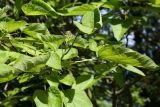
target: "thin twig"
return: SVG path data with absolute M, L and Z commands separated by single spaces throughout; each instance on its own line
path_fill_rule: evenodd
M 67 51 L 67 52 L 62 55 L 61 60 L 63 59 L 66 54 L 68 54 L 68 53 L 72 47 L 73 47 L 74 43 L 76 40 L 78 36 L 76 35 L 71 45 Z

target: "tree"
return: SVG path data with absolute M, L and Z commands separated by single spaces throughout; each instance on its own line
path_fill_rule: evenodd
M 157 60 L 158 56 L 160 39 L 158 39 L 159 27 L 157 24 L 160 16 L 159 14 L 160 4 L 158 0 L 150 1 L 140 0 L 142 1 L 134 0 L 91 0 L 73 0 L 18 0 L 10 0 L 6 1 L 0 1 L 0 15 L 0 84 L 1 89 L 0 92 L 0 104 L 3 106 L 16 106 L 20 106 L 55 107 L 80 107 L 84 106 L 89 107 L 118 107 L 141 107 L 148 104 L 156 106 L 154 103 L 149 103 L 156 94 L 150 95 L 153 91 L 158 90 L 157 85 L 159 73 L 159 60 Z M 130 37 L 134 38 L 134 45 L 131 41 Z M 152 79 L 156 79 L 156 83 L 152 84 Z M 150 58 L 151 56 L 155 61 L 155 62 Z

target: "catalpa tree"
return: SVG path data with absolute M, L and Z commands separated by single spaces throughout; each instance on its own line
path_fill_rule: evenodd
M 0 9 L 0 88 L 0 105 L 8 107 L 29 107 L 27 106 L 47 107 L 117 107 L 117 105 L 125 107 L 139 107 L 144 105 L 148 100 L 139 96 L 141 89 L 134 85 L 140 80 L 148 77 L 147 72 L 156 72 L 159 70 L 159 66 L 149 57 L 133 49 L 129 48 L 128 36 L 138 36 L 136 35 L 130 35 L 135 31 L 134 27 L 140 25 L 144 25 L 149 17 L 149 14 L 153 14 L 157 15 L 160 8 L 159 0 L 149 1 L 110 0 L 85 0 L 27 0 L 8 0 L 4 1 L 0 1 L 1 8 Z M 128 94 L 129 101 L 122 98 L 123 93 Z M 129 74 L 131 77 L 127 78 L 125 77 Z M 137 15 L 136 12 L 142 13 Z M 123 41 L 126 37 L 126 42 Z

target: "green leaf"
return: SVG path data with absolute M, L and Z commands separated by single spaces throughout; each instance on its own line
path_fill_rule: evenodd
M 3 17 L 7 17 L 7 14 L 6 14 L 9 9 L 9 6 L 8 5 L 4 6 L 6 7 L 0 8 L 0 19 L 5 18 Z
M 36 56 L 41 54 L 41 52 L 36 48 L 38 47 L 35 47 L 31 44 L 24 43 L 24 40 L 23 42 L 19 42 L 15 40 L 12 40 L 12 45 L 16 48 L 20 48 L 22 52 L 29 53 L 31 55 Z M 34 40 L 33 39 L 33 41 L 34 41 Z
M 35 37 L 36 37 L 36 34 L 39 33 L 40 33 L 44 35 L 49 34 L 49 32 L 47 28 L 44 23 L 33 23 L 29 24 L 29 26 L 26 26 L 26 27 L 22 29 L 22 32 L 30 36 Z
M 106 45 L 99 49 L 97 53 L 100 58 L 111 61 L 121 64 L 128 64 L 134 66 L 141 67 L 149 69 L 153 69 L 153 70 L 158 68 L 158 64 L 157 66 L 154 61 L 145 55 L 143 55 L 131 49 L 125 47 L 114 45 Z
M 53 86 L 58 88 L 59 84 L 59 82 L 57 72 L 51 72 L 53 73 L 48 76 L 47 77 L 46 79 L 49 85 L 52 86 Z
M 15 63 L 13 67 L 25 72 L 39 72 L 40 71 L 42 67 L 44 67 L 46 63 L 49 58 L 49 55 L 43 55 L 41 56 L 34 57 L 24 58 L 20 59 L 17 63 Z
M 60 45 L 64 42 L 65 39 L 64 36 L 60 35 L 53 35 L 47 34 L 45 35 L 39 34 L 37 35 L 38 39 L 42 41 L 45 47 L 48 47 L 54 50 L 54 51 L 58 49 Z
M 59 80 L 60 82 L 66 85 L 67 85 L 71 86 L 75 81 L 74 76 L 71 74 L 64 74 L 66 75 L 62 75 Z
M 47 61 L 46 65 L 48 65 L 48 66 L 53 68 L 56 69 L 60 70 L 61 68 L 61 60 L 59 56 L 60 55 L 58 55 L 55 53 L 51 53 L 51 54 L 48 61 Z
M 92 75 L 84 75 L 77 77 L 77 78 L 75 82 L 72 87 L 72 89 L 78 90 L 82 91 L 88 88 L 92 85 L 94 84 L 92 84 L 94 81 L 94 76 Z
M 15 60 L 19 58 L 24 57 L 28 58 L 29 56 L 24 55 L 16 52 L 6 51 L 0 51 L 0 64 L 3 63 L 4 63 L 9 59 L 11 60 Z
M 13 8 L 14 16 L 17 18 L 19 18 L 19 15 L 21 11 L 21 8 L 23 4 L 23 0 L 15 0 L 14 9 Z
M 69 90 L 64 91 L 64 95 L 65 95 L 67 99 L 65 105 L 65 107 L 83 107 L 81 106 L 89 107 L 93 107 L 93 106 L 90 100 L 86 94 L 86 93 L 82 91 L 78 91 L 73 89 L 69 89 Z
M 6 82 L 11 80 L 18 76 L 18 74 L 21 72 L 17 70 L 11 66 L 4 64 L 0 64 L 0 83 Z
M 78 15 L 82 15 L 88 12 L 93 11 L 96 7 L 93 5 L 88 4 L 84 4 L 80 6 L 75 6 L 67 9 L 68 11 L 69 12 L 63 15 L 65 16 L 71 16 Z
M 116 41 L 120 41 L 129 28 L 130 25 L 132 21 L 131 20 L 127 20 L 123 21 L 121 20 L 115 19 L 111 21 L 111 24 L 110 22 L 114 35 L 114 37 L 118 40 Z
M 79 30 L 87 34 L 91 34 L 93 32 L 93 28 L 92 28 L 85 26 L 84 26 L 78 22 L 74 21 L 75 26 L 78 27 Z
M 70 48 L 66 49 L 59 49 L 55 52 L 61 57 L 63 56 L 63 60 L 65 60 L 73 58 L 78 56 L 78 50 L 75 48 L 68 49 Z M 68 52 L 68 50 L 69 50 L 69 51 Z
M 105 2 L 102 6 L 104 8 L 115 9 L 119 9 L 122 3 L 122 0 L 113 0 Z
M 123 88 L 125 84 L 125 80 L 124 73 L 123 73 L 121 68 L 119 67 L 115 67 L 117 68 L 113 71 L 115 71 L 114 75 L 114 79 L 115 79 L 117 85 L 121 88 Z
M 75 40 L 75 35 L 74 37 L 67 40 L 66 41 L 71 47 L 72 45 L 76 47 L 86 48 L 88 45 L 88 41 L 85 39 L 79 36 L 78 37 L 77 36 Z M 74 41 L 74 45 L 73 43 Z
M 99 28 L 101 28 L 103 24 L 102 21 L 102 17 L 99 9 L 97 7 L 94 11 L 94 25 L 96 29 Z
M 125 66 L 121 65 L 122 67 L 129 71 L 136 73 L 140 75 L 145 76 L 145 74 L 140 70 L 135 67 L 134 67 L 130 65 L 123 65 Z
M 25 28 L 21 30 L 23 31 L 22 32 L 34 38 L 34 39 L 38 39 L 40 43 L 41 42 L 44 46 L 44 47 L 54 49 L 52 50 L 57 50 L 62 43 L 64 42 L 65 38 L 64 36 L 60 35 L 51 35 L 49 31 L 48 30 L 48 29 L 44 23 L 33 23 L 31 24 Z
M 10 33 L 11 32 L 13 32 L 21 28 L 22 27 L 23 27 L 28 24 L 24 21 L 10 21 L 8 22 L 0 22 L 0 30 L 5 30 Z
M 89 34 L 93 33 L 96 29 L 102 27 L 102 19 L 99 9 L 96 8 L 94 11 L 87 12 L 86 15 L 85 13 L 82 19 L 82 24 L 81 24 L 78 22 L 74 21 L 74 23 L 79 29 L 81 31 L 85 33 Z
M 93 51 L 97 51 L 98 47 L 97 49 L 97 42 L 95 40 L 91 39 L 89 41 L 89 49 Z
M 33 98 L 35 103 L 37 107 L 48 107 L 48 95 L 46 91 L 40 90 L 36 90 L 34 93 Z
M 48 4 L 46 3 L 42 0 L 32 0 L 32 1 L 28 3 L 23 5 L 22 8 L 23 12 L 27 15 L 48 15 L 57 16 L 58 13 Z
M 90 28 L 94 28 L 94 20 L 95 22 L 94 17 L 94 11 L 90 11 L 92 12 L 88 12 L 85 14 L 84 15 L 82 19 L 82 25 Z
M 34 77 L 32 74 L 28 73 L 25 73 L 17 77 L 18 82 L 21 83 L 27 82 Z
M 154 3 L 152 4 L 160 5 L 160 0 L 149 0 L 149 2 Z
M 2 54 L 2 51 L 0 51 L 0 64 L 4 64 L 10 57 L 9 55 L 5 55 L 7 54 L 3 52 Z
M 54 87 L 49 87 L 48 93 L 47 91 L 39 90 L 37 90 L 35 91 L 33 96 L 34 102 L 35 102 L 37 107 L 63 107 L 63 102 L 62 101 L 61 94 L 58 88 Z
M 110 63 L 112 64 L 98 64 L 94 66 L 94 68 L 98 74 L 105 75 L 108 73 L 109 73 L 110 69 L 111 71 L 112 66 L 114 66 L 114 64 Z
M 48 107 L 63 107 L 63 101 L 61 95 L 61 94 L 58 88 L 54 87 L 49 87 L 48 96 Z

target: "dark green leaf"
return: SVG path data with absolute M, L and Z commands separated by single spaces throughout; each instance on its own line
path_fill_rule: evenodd
M 51 72 L 53 73 L 48 76 L 47 77 L 46 79 L 49 85 L 52 86 L 53 86 L 58 88 L 59 84 L 59 82 L 57 72 Z
M 114 78 L 116 82 L 117 85 L 122 88 L 122 86 L 123 88 L 125 84 L 125 80 L 124 73 L 122 71 L 118 66 L 115 70 L 116 72 L 114 74 Z
M 46 91 L 40 90 L 36 90 L 34 93 L 33 97 L 34 101 L 35 102 L 37 107 L 48 107 L 48 96 Z

